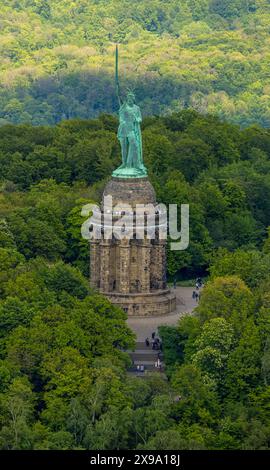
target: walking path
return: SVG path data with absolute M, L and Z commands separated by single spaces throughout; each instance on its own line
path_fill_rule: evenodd
M 134 375 L 140 376 L 144 376 L 144 372 L 149 371 L 158 371 L 155 367 L 155 363 L 157 362 L 158 358 L 158 351 L 152 349 L 151 345 L 146 346 L 145 342 L 136 342 L 135 352 L 130 352 L 130 356 L 134 365 L 129 369 L 129 373 Z M 137 370 L 137 366 L 141 366 L 145 367 L 143 372 Z
M 197 305 L 196 300 L 192 298 L 193 287 L 176 287 L 176 289 L 173 289 L 176 294 L 177 300 L 177 306 L 176 311 L 169 315 L 153 317 L 129 317 L 127 321 L 128 325 L 135 333 L 137 337 L 137 342 L 144 342 L 147 337 L 151 338 L 152 331 L 157 331 L 158 327 L 162 325 L 176 325 L 181 316 L 182 316 L 186 313 L 191 313 Z
M 141 318 L 143 317 L 129 317 L 127 322 L 131 329 L 136 333 L 137 339 L 135 351 L 129 353 L 133 362 L 133 367 L 129 370 L 129 374 L 143 377 L 147 371 L 157 370 L 155 367 L 158 357 L 158 351 L 152 350 L 151 346 L 147 347 L 144 340 L 148 337 L 151 342 L 152 331 L 158 333 L 158 327 L 162 325 L 176 325 L 181 316 L 187 313 L 191 313 L 197 305 L 196 300 L 192 298 L 193 287 L 177 287 L 175 290 L 177 301 L 177 306 L 176 311 L 169 315 L 163 316 Z M 137 366 L 143 366 L 144 370 L 143 372 L 137 371 Z

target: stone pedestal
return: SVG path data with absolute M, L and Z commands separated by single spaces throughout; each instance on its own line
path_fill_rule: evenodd
M 119 270 L 119 293 L 124 294 L 128 294 L 130 291 L 130 246 L 128 242 L 129 241 L 124 240 L 120 243 L 119 248 L 119 265 L 120 263 Z
M 100 266 L 99 278 L 100 282 L 98 283 L 102 291 L 106 292 L 110 291 L 111 272 L 110 267 L 110 242 L 108 241 L 102 240 L 100 244 L 99 257 L 99 259 L 96 259 L 96 266 Z
M 142 205 L 140 217 L 142 221 L 147 215 L 147 204 L 156 205 L 155 192 L 147 177 L 123 179 L 113 177 L 106 186 L 103 194 L 102 209 L 101 240 L 91 240 L 91 285 L 109 298 L 111 302 L 122 308 L 131 316 L 144 316 L 166 315 L 175 310 L 176 306 L 175 295 L 167 288 L 166 279 L 166 242 L 155 235 L 153 239 L 148 239 L 143 230 L 143 239 L 138 239 L 134 236 L 126 239 L 118 239 L 114 236 L 109 239 L 105 238 L 106 228 L 108 223 L 106 217 L 104 220 L 104 211 L 108 212 L 104 205 L 105 197 L 111 195 L 113 207 L 117 206 L 112 218 L 112 224 L 119 221 L 124 214 L 128 215 L 132 227 L 136 224 L 135 209 L 138 204 Z M 155 215 L 153 234 L 158 233 L 158 219 Z M 127 213 L 127 203 L 130 207 Z

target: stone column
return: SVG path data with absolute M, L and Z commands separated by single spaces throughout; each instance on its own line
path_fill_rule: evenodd
M 141 292 L 149 292 L 150 290 L 150 261 L 151 245 L 151 241 L 146 239 L 142 242 L 139 252 L 140 259 L 138 259 L 140 276 L 139 276 L 141 284 Z
M 164 241 L 160 241 L 160 240 L 154 244 L 155 250 L 155 265 L 156 281 L 157 289 L 162 289 L 166 287 L 166 242 Z
M 104 292 L 109 292 L 110 288 L 110 241 L 104 240 L 100 243 L 100 290 Z
M 167 288 L 167 265 L 166 246 L 166 241 L 164 240 L 160 240 L 162 241 L 159 241 L 160 246 L 160 250 L 161 268 L 162 288 L 165 289 Z
M 158 252 L 159 248 L 156 242 L 157 241 L 153 241 L 151 248 L 151 258 L 150 271 L 151 269 L 150 276 L 150 286 L 151 290 L 155 290 L 159 289 L 159 285 L 160 273 L 158 264 L 159 256 Z
M 119 267 L 120 270 L 119 275 L 119 292 L 121 293 L 128 294 L 130 291 L 130 252 L 131 248 L 130 247 L 129 240 L 121 240 L 119 247 L 119 262 L 120 260 Z
M 90 243 L 90 283 L 91 287 L 95 288 L 99 288 L 100 274 L 100 241 L 98 240 L 91 240 Z

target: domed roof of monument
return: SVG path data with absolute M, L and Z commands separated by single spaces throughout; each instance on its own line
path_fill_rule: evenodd
M 107 183 L 103 193 L 103 197 L 111 195 L 112 199 L 113 205 L 120 204 L 129 204 L 133 207 L 137 204 L 156 204 L 156 198 L 154 189 L 147 177 L 139 178 L 113 178 Z

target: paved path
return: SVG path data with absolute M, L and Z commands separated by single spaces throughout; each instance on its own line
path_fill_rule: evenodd
M 197 305 L 196 301 L 192 297 L 193 287 L 178 287 L 174 290 L 177 298 L 177 308 L 175 312 L 169 315 L 164 316 L 150 317 L 145 318 L 139 317 L 129 317 L 127 321 L 130 328 L 136 333 L 138 342 L 143 342 L 147 336 L 150 338 L 153 331 L 157 331 L 158 326 L 165 325 L 176 325 L 179 319 L 183 314 L 192 312 Z

